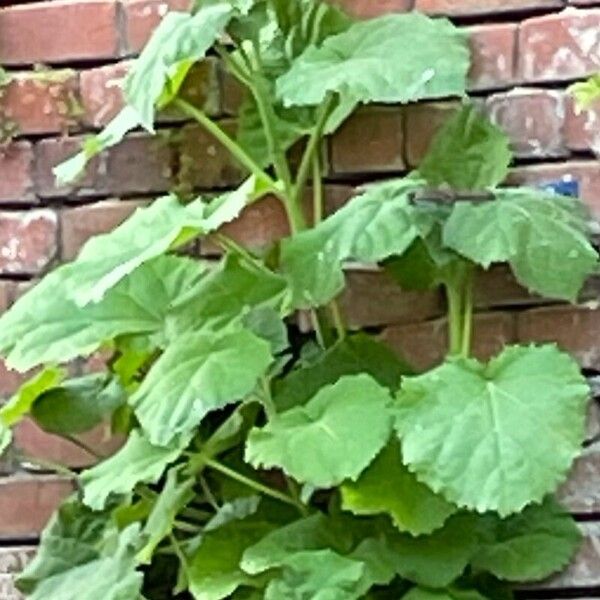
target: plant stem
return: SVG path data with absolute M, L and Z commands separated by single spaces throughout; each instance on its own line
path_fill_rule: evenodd
M 462 311 L 462 299 L 461 286 L 457 285 L 456 280 L 445 284 L 446 293 L 448 304 L 449 349 L 449 355 L 457 355 L 461 353 L 462 349 L 462 336 L 463 332 Z
M 240 483 L 265 495 L 299 508 L 296 500 L 284 493 L 273 489 L 261 483 L 251 479 L 210 458 L 206 458 L 204 461 L 205 465 Z
M 339 305 L 336 298 L 329 303 L 329 306 L 338 339 L 342 340 L 346 338 L 346 329 Z
M 207 501 L 215 511 L 219 511 L 220 507 L 208 484 L 203 476 L 199 474 L 198 478 L 200 485 L 205 496 Z
M 275 186 L 275 183 L 269 175 L 252 159 L 240 145 L 236 142 L 220 127 L 201 110 L 195 107 L 186 101 L 181 99 L 176 99 L 174 102 L 180 109 L 184 113 L 195 120 L 220 142 L 238 161 L 260 180 L 265 181 L 271 186 Z
M 39 458 L 30 457 L 26 455 L 19 455 L 17 460 L 21 463 L 27 463 L 38 467 L 43 470 L 52 471 L 60 475 L 73 479 L 77 479 L 77 474 L 66 466 L 50 461 Z
M 462 340 L 461 345 L 461 355 L 466 358 L 470 355 L 472 337 L 473 321 L 473 274 L 472 269 L 469 269 L 464 278 L 464 290 L 463 295 L 464 299 L 463 314 Z
M 312 177 L 313 185 L 313 224 L 317 225 L 323 220 L 323 187 L 321 173 L 321 161 L 320 152 L 316 149 L 312 159 L 313 165 L 313 173 Z
M 276 417 L 277 413 L 277 410 L 272 398 L 270 383 L 268 379 L 264 375 L 261 379 L 261 383 L 263 390 L 263 403 L 267 417 L 269 421 Z
M 169 539 L 172 545 L 176 555 L 180 562 L 183 570 L 187 579 L 190 579 L 189 569 L 189 565 L 187 561 L 187 558 L 174 534 L 171 532 L 169 535 Z

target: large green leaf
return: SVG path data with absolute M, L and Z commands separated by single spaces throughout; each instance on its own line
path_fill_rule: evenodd
M 563 480 L 575 457 L 579 455 L 584 436 L 585 413 L 589 389 L 575 362 L 553 346 L 533 347 L 509 347 L 486 365 L 472 359 L 452 359 L 430 372 L 414 378 L 406 378 L 399 396 L 397 426 L 404 461 L 420 480 L 452 502 L 481 512 L 493 510 L 504 516 L 518 511 L 531 502 L 539 501 Z
M 323 488 L 334 486 L 346 479 L 356 480 L 388 440 L 390 427 L 389 392 L 368 375 L 343 376 L 336 384 L 321 389 L 305 406 L 297 407 L 280 414 L 261 429 L 254 429 L 250 432 L 246 448 L 246 459 L 256 467 L 279 467 L 300 482 Z
M 463 94 L 466 86 L 466 77 L 469 66 L 469 55 L 465 35 L 447 21 L 431 19 L 416 13 L 389 15 L 354 24 L 345 31 L 327 39 L 319 47 L 311 46 L 296 60 L 288 72 L 277 80 L 277 94 L 287 106 L 314 106 L 320 104 L 331 91 L 357 102 L 383 102 L 387 103 L 406 102 L 418 99 Z
M 163 19 L 134 65 L 124 84 L 125 95 L 129 104 L 136 109 L 141 123 L 147 130 L 153 130 L 156 103 L 161 104 L 175 95 L 178 89 L 169 89 L 170 84 L 175 86 L 183 81 L 182 70 L 186 72 L 193 64 L 205 56 L 208 49 L 220 38 L 233 14 L 231 4 L 224 2 L 217 2 L 201 7 L 195 14 L 170 12 Z
M 418 481 L 415 476 L 402 464 L 399 443 L 393 439 L 356 482 L 345 482 L 341 488 L 343 508 L 359 515 L 375 515 L 381 513 L 388 513 L 398 529 L 416 535 L 428 534 L 443 526 L 444 522 L 456 511 L 456 507 L 434 493 L 426 486 Z
M 191 287 L 205 274 L 206 266 L 188 259 L 173 257 L 159 257 L 140 267 L 108 293 L 100 303 L 80 307 L 67 296 L 67 287 L 72 281 L 71 265 L 60 267 L 45 278 L 28 293 L 17 301 L 10 310 L 0 318 L 0 352 L 6 356 L 8 365 L 23 372 L 41 363 L 67 361 L 77 357 L 89 355 L 107 341 L 121 335 L 141 333 L 149 334 L 161 332 L 173 301 Z
M 126 396 L 125 392 L 117 380 L 102 374 L 94 374 L 69 380 L 42 393 L 34 402 L 31 409 L 32 416 L 40 427 L 48 432 L 56 434 L 78 434 L 88 431 L 109 417 L 118 408 L 126 403 Z
M 419 166 L 419 172 L 430 185 L 437 186 L 445 184 L 456 190 L 474 190 L 494 187 L 506 179 L 510 162 L 512 157 L 507 136 L 478 111 L 472 104 L 465 106 L 454 115 L 435 136 L 427 154 Z
M 426 233 L 429 223 L 418 220 L 411 204 L 411 195 L 421 187 L 422 183 L 418 178 L 405 178 L 371 186 L 360 196 L 354 199 L 333 215 L 314 228 L 283 241 L 281 254 L 282 266 L 289 279 L 292 290 L 294 306 L 304 308 L 326 304 L 344 287 L 342 263 L 350 258 L 367 262 L 375 262 L 396 254 L 402 254 L 419 235 Z
M 125 445 L 113 456 L 93 467 L 83 472 L 80 477 L 80 482 L 83 488 L 83 500 L 87 506 L 95 510 L 101 510 L 105 506 L 111 495 L 124 495 L 130 493 L 138 483 L 154 483 L 159 479 L 166 468 L 178 458 L 183 450 L 189 444 L 189 437 L 180 437 L 171 447 L 161 447 L 153 445 L 137 430 L 133 430 L 130 435 Z
M 541 505 L 533 505 L 528 507 L 521 513 L 503 520 L 493 516 L 485 516 L 482 526 L 483 538 L 477 551 L 470 562 L 474 567 L 491 573 L 501 579 L 518 582 L 537 581 L 563 569 L 571 560 L 581 541 L 581 534 L 573 518 L 553 499 L 548 499 Z
M 402 600 L 486 600 L 486 597 L 482 596 L 478 591 L 469 589 L 464 589 L 456 587 L 452 587 L 441 590 L 437 590 L 429 589 L 417 586 L 413 588 L 406 594 L 402 596 Z
M 480 203 L 458 202 L 444 229 L 444 244 L 487 269 L 492 263 L 509 262 L 519 282 L 534 291 L 546 296 L 574 301 L 586 278 L 596 269 L 598 255 L 587 239 L 587 224 L 582 206 L 578 200 L 532 189 L 514 189 L 509 188 L 495 190 L 495 201 Z
M 283 379 L 274 382 L 274 401 L 277 407 L 281 411 L 305 404 L 316 394 L 321 387 L 334 383 L 342 376 L 366 373 L 375 379 L 378 383 L 395 393 L 400 386 L 401 376 L 413 373 L 410 368 L 398 359 L 396 355 L 387 347 L 366 334 L 361 333 L 346 338 L 320 355 L 316 361 L 302 368 L 293 371 Z
M 209 412 L 241 399 L 252 391 L 272 360 L 269 343 L 248 331 L 242 330 L 219 335 L 214 333 L 188 333 L 173 342 L 155 364 L 138 390 L 132 397 L 130 401 L 143 428 L 152 443 L 159 445 L 168 445 L 180 434 L 193 430 Z

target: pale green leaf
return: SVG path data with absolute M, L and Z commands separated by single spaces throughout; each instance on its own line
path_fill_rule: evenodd
M 274 308 L 267 306 L 254 309 L 243 319 L 243 326 L 259 337 L 270 343 L 272 354 L 278 354 L 288 349 L 290 344 L 286 325 L 282 318 Z
M 382 513 L 388 513 L 398 529 L 416 535 L 428 534 L 441 527 L 448 518 L 456 511 L 456 507 L 434 493 L 426 486 L 418 481 L 414 475 L 402 464 L 399 443 L 393 440 L 384 449 L 357 481 L 344 483 L 341 489 L 343 508 L 359 515 L 374 515 Z
M 321 389 L 305 406 L 297 407 L 280 414 L 261 429 L 254 429 L 250 432 L 246 448 L 246 460 L 256 467 L 279 467 L 300 482 L 323 488 L 334 486 L 346 479 L 356 480 L 362 471 L 369 465 L 388 439 L 390 428 L 389 392 L 368 375 L 343 376 L 336 384 Z
M 95 466 L 83 472 L 80 477 L 80 482 L 83 488 L 83 500 L 87 506 L 95 510 L 101 510 L 106 504 L 111 495 L 119 496 L 130 493 L 138 483 L 155 483 L 161 476 L 166 468 L 178 458 L 183 450 L 189 444 L 189 437 L 181 437 L 170 447 L 161 447 L 152 445 L 139 430 L 133 430 L 126 443 L 116 454 Z
M 406 594 L 402 596 L 402 600 L 486 600 L 486 597 L 483 596 L 475 590 L 471 590 L 458 588 L 449 588 L 442 590 L 435 590 L 416 586 Z
M 568 92 L 572 94 L 576 99 L 579 110 L 585 110 L 591 108 L 596 101 L 600 99 L 600 73 L 592 76 L 587 80 L 575 83 L 568 88 Z
M 572 517 L 553 499 L 548 499 L 541 505 L 531 505 L 521 513 L 503 520 L 492 516 L 484 517 L 484 534 L 480 545 L 471 562 L 474 567 L 491 573 L 501 579 L 515 582 L 536 581 L 541 580 L 566 567 L 579 547 L 582 537 L 580 531 Z
M 272 360 L 269 343 L 247 331 L 241 330 L 219 335 L 214 333 L 189 333 L 172 342 L 150 371 L 142 384 L 130 401 L 143 428 L 152 443 L 159 445 L 169 445 L 177 435 L 194 430 L 208 413 L 242 399 L 252 391 Z
M 206 266 L 188 259 L 173 257 L 159 257 L 140 267 L 109 292 L 101 302 L 80 307 L 67 296 L 67 284 L 72 282 L 72 271 L 69 265 L 58 268 L 17 301 L 10 310 L 0 317 L 0 350 L 7 358 L 7 364 L 23 372 L 41 363 L 67 361 L 80 356 L 87 356 L 97 349 L 106 341 L 120 335 L 137 334 L 157 334 L 163 331 L 173 301 L 187 291 L 205 274 Z
M 481 512 L 493 510 L 504 516 L 520 510 L 529 503 L 539 501 L 562 482 L 573 461 L 580 453 L 583 440 L 586 408 L 589 389 L 575 362 L 553 346 L 533 347 L 508 347 L 486 365 L 472 359 L 452 359 L 430 372 L 417 377 L 405 379 L 399 396 L 397 428 L 402 445 L 403 460 L 422 482 L 454 503 Z
M 388 15 L 356 23 L 340 34 L 328 38 L 319 47 L 311 46 L 294 62 L 290 70 L 277 80 L 277 94 L 287 106 L 314 106 L 320 104 L 331 91 L 357 102 L 383 102 L 388 103 L 407 102 L 421 98 L 439 97 L 463 94 L 466 87 L 466 77 L 469 66 L 469 55 L 465 35 L 447 21 L 431 19 L 417 13 Z
M 426 233 L 428 224 L 419 222 L 410 201 L 411 195 L 421 187 L 422 183 L 418 178 L 407 178 L 369 186 L 364 193 L 351 201 L 333 215 L 314 228 L 283 241 L 281 253 L 282 267 L 290 282 L 295 307 L 304 308 L 325 304 L 339 293 L 344 286 L 343 262 L 352 259 L 368 262 L 375 262 L 396 254 L 402 254 L 419 235 Z
M 430 185 L 437 186 L 445 184 L 456 190 L 474 190 L 494 187 L 506 179 L 510 162 L 512 157 L 507 136 L 478 111 L 473 105 L 468 104 L 456 113 L 442 128 L 433 139 L 428 152 L 419 167 L 419 172 Z
M 12 442 L 13 437 L 12 434 L 12 430 L 4 426 L 0 421 L 0 458 L 4 453 L 8 449 Z
M 509 188 L 494 190 L 496 200 L 477 204 L 466 202 L 457 203 L 444 229 L 444 244 L 487 269 L 493 263 L 508 262 L 520 283 L 532 290 L 545 296 L 569 300 L 575 300 L 586 278 L 596 269 L 598 256 L 588 240 L 586 222 L 582 205 L 577 199 L 569 198 L 533 189 L 516 189 Z

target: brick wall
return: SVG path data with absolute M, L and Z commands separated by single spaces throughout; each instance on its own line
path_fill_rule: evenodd
M 174 114 L 163 114 L 159 137 L 134 132 L 123 144 L 96 158 L 76 186 L 56 187 L 50 169 L 74 151 L 81 136 L 106 124 L 122 105 L 118 82 L 167 9 L 184 9 L 188 0 L 54 0 L 45 2 L 22 2 L 0 9 L 0 62 L 14 77 L 0 93 L 0 136 L 15 136 L 0 147 L 0 310 L 4 310 L 38 277 L 61 260 L 72 259 L 88 237 L 116 226 L 136 207 L 178 184 L 205 190 L 234 186 L 242 175 L 228 156 L 211 138 Z M 469 81 L 474 97 L 509 134 L 518 160 L 510 176 L 511 183 L 538 184 L 570 174 L 579 181 L 583 198 L 595 218 L 600 218 L 600 162 L 594 157 L 594 147 L 600 151 L 600 107 L 578 116 L 565 90 L 570 82 L 600 69 L 600 0 L 339 0 L 359 17 L 416 8 L 431 14 L 446 14 L 470 32 L 474 63 Z M 327 198 L 330 211 L 348 199 L 355 184 L 378 177 L 399 175 L 419 162 L 434 131 L 450 113 L 453 103 L 441 101 L 402 107 L 375 107 L 359 111 L 327 144 Z M 504 342 L 556 340 L 577 357 L 584 368 L 600 372 L 600 314 L 597 282 L 590 281 L 581 307 L 551 304 L 522 291 L 504 269 L 493 269 L 479 284 L 477 299 L 479 328 L 475 347 L 479 356 L 489 356 Z M 442 298 L 436 293 L 416 296 L 401 292 L 378 272 L 366 268 L 352 271 L 342 303 L 351 326 L 380 328 L 382 338 L 426 367 L 439 360 L 445 337 Z M 0 599 L 17 597 L 10 583 L 12 574 L 21 567 L 53 507 L 70 489 L 69 483 L 55 476 L 15 466 L 9 458 L 0 463 Z M 576 564 L 565 574 L 543 585 L 545 597 L 559 597 L 558 588 L 575 588 L 574 596 L 595 596 L 600 585 L 600 449 L 591 446 L 562 492 L 566 503 L 580 518 L 588 539 Z M 233 128 L 240 92 L 215 60 L 198 67 L 186 90 L 213 115 Z M 286 234 L 285 218 L 277 204 L 267 201 L 249 208 L 239 221 L 227 226 L 227 233 L 242 243 L 257 244 Z M 22 452 L 82 468 L 90 459 L 77 448 L 41 432 L 31 423 L 24 423 L 16 433 L 15 445 Z M 0 362 L 0 397 L 9 395 L 21 381 Z M 112 448 L 103 431 L 95 431 L 94 444 Z M 72 366 L 76 374 L 96 368 L 93 360 Z M 599 432 L 596 413 L 590 417 L 590 437 Z M 199 253 L 209 254 L 214 250 L 208 242 L 199 246 Z

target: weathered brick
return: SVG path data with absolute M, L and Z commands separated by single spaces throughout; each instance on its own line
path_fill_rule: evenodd
M 66 208 L 60 213 L 61 233 L 61 259 L 66 260 L 74 259 L 85 242 L 90 238 L 99 234 L 109 232 L 130 216 L 137 207 L 142 206 L 145 202 L 111 200 L 74 208 Z
M 534 165 L 513 169 L 509 176 L 509 182 L 514 185 L 536 185 L 545 184 L 565 177 L 575 179 L 579 184 L 580 196 L 586 204 L 591 213 L 596 219 L 600 219 L 600 162 L 593 160 L 587 161 L 575 161 Z
M 8 368 L 4 360 L 0 357 L 0 399 L 2 398 L 7 399 L 18 389 L 25 379 L 25 376 L 15 371 Z
M 126 137 L 121 143 L 107 151 L 106 168 L 106 186 L 109 194 L 143 194 L 161 192 L 171 189 L 173 183 L 173 166 L 175 162 L 174 149 L 169 141 L 168 137 L 152 136 L 142 133 L 135 133 Z
M 425 12 L 437 14 L 456 15 L 467 15 L 488 14 L 519 11 L 534 9 L 542 9 L 562 7 L 562 0 L 416 0 L 414 6 L 415 9 Z
M 58 63 L 76 60 L 111 58 L 118 54 L 118 31 L 116 25 L 117 2 L 113 0 L 55 0 L 51 2 L 37 2 L 26 5 L 8 7 L 0 10 L 0 63 L 11 65 L 41 63 Z
M 137 53 L 143 48 L 153 32 L 167 12 L 172 10 L 185 11 L 189 9 L 192 0 L 124 0 L 124 4 L 126 19 L 126 32 L 127 48 L 129 52 Z
M 7 309 L 12 303 L 15 297 L 16 289 L 16 282 L 7 280 L 0 280 L 0 314 L 7 310 Z
M 42 271 L 55 257 L 57 249 L 57 218 L 54 211 L 43 209 L 26 212 L 16 211 L 8 211 L 0 212 L 0 274 L 36 274 Z
M 68 480 L 49 475 L 32 476 L 28 475 L 16 475 L 0 479 L 0 539 L 15 538 L 37 537 L 60 502 L 73 491 L 73 485 Z
M 523 22 L 520 27 L 519 46 L 518 77 L 523 81 L 549 81 L 574 79 L 595 72 L 600 68 L 600 9 L 578 10 L 571 8 L 559 13 L 530 19 Z
M 536 309 L 520 313 L 518 317 L 518 339 L 522 342 L 536 342 L 545 343 L 556 342 L 560 348 L 572 354 L 584 368 L 600 369 L 600 346 L 598 342 L 600 335 L 600 310 L 595 306 L 590 307 L 584 306 L 556 306 Z
M 24 596 L 17 590 L 14 584 L 14 577 L 23 570 L 33 557 L 36 549 L 32 546 L 15 546 L 0 548 L 0 598 L 3 600 L 23 600 Z
M 412 0 L 336 0 L 335 2 L 350 14 L 360 18 L 370 18 L 384 14 L 409 11 L 412 7 Z
M 447 350 L 447 322 L 445 318 L 432 321 L 392 327 L 385 329 L 380 338 L 418 370 L 428 370 L 442 361 Z M 498 353 L 505 345 L 515 341 L 516 336 L 514 315 L 510 313 L 494 312 L 496 313 L 483 313 L 475 315 L 474 336 L 472 349 L 474 356 L 482 359 L 488 359 Z
M 469 28 L 471 52 L 471 68 L 469 76 L 470 85 L 471 89 L 486 89 L 502 87 L 512 84 L 514 77 L 514 66 L 516 49 L 517 29 L 517 24 L 495 24 L 491 25 L 480 25 Z
M 0 201 L 21 202 L 25 202 L 34 200 L 32 175 L 33 153 L 32 147 L 30 143 L 25 141 L 15 141 L 0 147 Z
M 344 174 L 374 172 L 392 172 L 404 170 L 406 166 L 403 154 L 404 136 L 404 118 L 403 111 L 399 108 L 382 108 L 360 110 L 341 126 L 331 140 L 331 167 L 334 174 Z
M 600 100 L 588 109 L 579 111 L 573 98 L 568 97 L 567 104 L 565 131 L 567 145 L 569 149 L 577 151 L 592 151 L 600 156 Z
M 78 82 L 76 72 L 69 70 L 25 73 L 15 75 L 4 88 L 0 100 L 0 119 L 15 129 L 16 133 L 23 134 L 41 134 L 63 132 L 75 125 L 80 115 L 80 108 L 78 98 Z
M 46 433 L 42 430 L 30 419 L 26 419 L 17 425 L 14 430 L 14 440 L 13 444 L 15 451 L 32 459 L 38 458 L 47 460 L 73 468 L 87 467 L 96 463 L 97 459 L 82 449 L 63 438 Z M 78 437 L 100 455 L 108 456 L 114 453 L 122 444 L 123 440 L 119 437 L 112 437 L 108 426 L 101 426 Z
M 74 183 L 66 185 L 58 185 L 52 169 L 81 150 L 82 137 L 66 137 L 64 138 L 50 138 L 41 140 L 35 144 L 35 185 L 37 195 L 44 198 L 76 197 L 80 196 L 91 197 L 108 194 L 106 187 L 106 172 L 104 155 L 94 157 L 88 164 L 84 172 Z
M 486 105 L 490 118 L 506 132 L 511 141 L 512 148 L 516 156 L 523 158 L 537 158 L 549 156 L 565 156 L 568 152 L 566 146 L 564 132 L 565 102 L 564 95 L 560 92 L 545 90 L 519 88 L 506 93 L 497 94 L 488 98 Z
M 583 454 L 576 462 L 568 481 L 562 485 L 558 493 L 560 500 L 569 511 L 578 514 L 592 514 L 600 512 L 600 450 L 597 444 L 586 449 Z
M 530 294 L 526 289 L 519 285 L 511 271 L 507 266 L 503 265 L 492 266 L 488 271 L 478 273 L 475 282 L 474 299 L 476 308 L 497 308 L 506 307 L 527 306 L 543 302 L 548 303 L 548 299 L 543 299 L 537 296 Z

